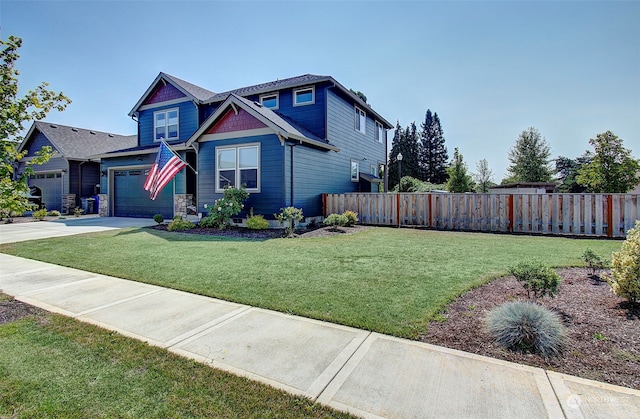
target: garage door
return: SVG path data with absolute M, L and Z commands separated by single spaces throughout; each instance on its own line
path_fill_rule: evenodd
M 52 172 L 50 173 L 35 173 L 29 180 L 29 187 L 33 186 L 38 187 L 41 191 L 43 204 L 49 211 L 53 210 L 62 211 L 62 176 L 61 172 Z
M 148 191 L 142 189 L 146 179 L 146 170 L 116 170 L 114 173 L 114 215 L 118 217 L 128 217 L 151 218 L 156 214 L 161 214 L 166 219 L 171 219 L 173 215 L 173 180 L 165 186 L 155 200 L 150 200 Z

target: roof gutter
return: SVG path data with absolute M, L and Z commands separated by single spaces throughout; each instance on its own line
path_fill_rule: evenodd
M 89 159 L 96 159 L 118 157 L 140 155 L 152 154 L 158 152 L 160 146 L 142 150 L 138 150 L 119 152 L 109 153 L 89 156 Z M 176 151 L 184 151 L 190 148 L 186 143 L 181 143 L 179 144 L 169 144 L 171 150 Z

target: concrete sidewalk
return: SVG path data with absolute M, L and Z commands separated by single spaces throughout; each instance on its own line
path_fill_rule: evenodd
M 417 342 L 195 295 L 183 292 L 16 257 L 0 254 L 0 290 L 21 301 L 113 330 L 218 368 L 257 380 L 292 393 L 303 395 L 330 406 L 369 418 L 475 417 L 480 418 L 499 417 L 640 418 L 640 392 L 628 389 Z

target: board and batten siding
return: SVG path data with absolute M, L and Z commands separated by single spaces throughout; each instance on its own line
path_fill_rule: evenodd
M 160 104 L 156 107 L 139 111 L 138 121 L 139 127 L 139 135 L 138 144 L 141 146 L 156 144 L 154 132 L 154 112 L 175 108 L 179 108 L 178 123 L 178 130 L 179 140 L 183 142 L 187 141 L 198 128 L 198 110 L 195 104 L 190 101 L 186 101 L 175 104 L 165 105 Z
M 226 146 L 239 146 L 256 143 L 260 143 L 260 192 L 251 192 L 243 211 L 238 217 L 242 217 L 249 213 L 250 208 L 254 208 L 254 214 L 262 214 L 266 218 L 273 219 L 273 214 L 279 212 L 281 207 L 285 206 L 284 182 L 283 175 L 285 149 L 280 142 L 275 134 L 274 134 L 201 142 L 198 155 L 198 211 L 205 215 L 209 212 L 204 208 L 204 204 L 212 205 L 217 199 L 222 198 L 223 194 L 215 192 L 216 172 L 216 148 Z

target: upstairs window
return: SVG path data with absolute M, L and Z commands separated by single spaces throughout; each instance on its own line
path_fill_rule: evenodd
M 178 139 L 178 109 L 171 109 L 167 110 L 155 112 L 154 113 L 155 141 L 159 141 L 163 139 L 167 140 Z
M 293 105 L 298 106 L 307 105 L 315 103 L 315 91 L 313 86 L 311 87 L 302 88 L 294 90 L 294 101 Z
M 375 138 L 377 142 L 383 143 L 385 138 L 385 131 L 383 126 L 380 122 L 376 121 L 376 127 Z
M 269 94 L 261 95 L 260 98 L 260 103 L 265 107 L 271 109 L 278 109 L 279 107 L 279 96 L 278 92 L 273 94 Z
M 363 134 L 366 134 L 366 114 L 364 111 L 357 107 L 355 107 L 355 130 L 358 131 Z

